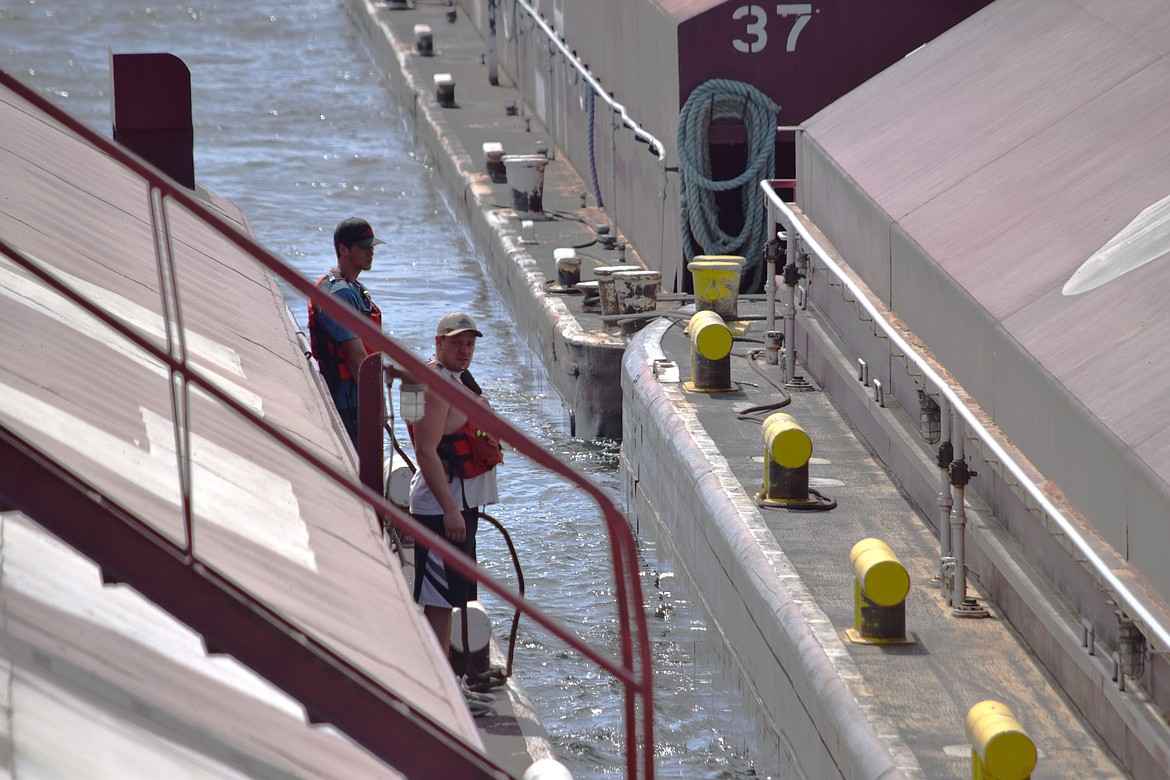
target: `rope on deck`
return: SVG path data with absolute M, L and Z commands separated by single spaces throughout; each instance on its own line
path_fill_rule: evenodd
M 776 116 L 781 107 L 751 84 L 727 79 L 711 79 L 698 87 L 689 95 L 680 115 L 677 132 L 680 161 L 680 177 L 683 247 L 688 263 L 695 255 L 694 246 L 700 247 L 703 254 L 741 256 L 745 258 L 744 274 L 746 279 L 759 263 L 767 237 L 767 211 L 759 182 L 772 177 L 775 167 Z M 747 132 L 748 157 L 745 170 L 733 179 L 712 180 L 708 139 L 711 122 L 719 119 L 741 119 Z M 737 235 L 729 235 L 719 225 L 715 193 L 740 189 L 744 225 Z

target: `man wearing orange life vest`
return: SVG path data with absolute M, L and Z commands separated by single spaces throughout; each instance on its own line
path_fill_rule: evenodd
M 498 502 L 495 465 L 503 459 L 498 454 L 485 462 L 475 463 L 469 452 L 465 453 L 467 415 L 434 393 L 427 392 L 423 415 L 411 428 L 418 467 L 410 485 L 410 513 L 437 534 L 441 534 L 475 561 L 479 507 Z M 447 647 L 450 635 L 453 609 L 477 598 L 476 582 L 447 569 L 441 558 L 431 553 L 416 539 L 414 594 L 441 645 Z M 463 312 L 452 312 L 440 319 L 435 338 L 435 355 L 429 364 L 447 380 L 466 388 L 474 397 L 482 394 L 468 371 L 480 332 L 471 318 Z
M 357 447 L 358 392 L 356 379 L 361 362 L 372 352 L 353 331 L 337 322 L 325 312 L 309 304 L 309 326 L 311 347 L 339 414 L 355 448 Z M 370 224 L 363 219 L 351 217 L 341 221 L 335 229 L 333 239 L 337 266 L 319 279 L 315 285 L 346 303 L 381 329 L 381 311 L 373 301 L 368 291 L 358 280 L 359 273 L 372 267 L 374 246 L 385 242 L 375 236 Z

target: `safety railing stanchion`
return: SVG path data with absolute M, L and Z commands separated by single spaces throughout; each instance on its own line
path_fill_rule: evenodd
M 358 379 L 359 406 L 358 411 L 358 445 L 357 449 L 359 474 L 362 483 L 380 494 L 384 491 L 383 478 L 385 402 L 381 354 L 375 353 L 366 357 L 360 365 Z

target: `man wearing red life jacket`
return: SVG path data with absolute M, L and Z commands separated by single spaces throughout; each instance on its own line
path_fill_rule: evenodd
M 357 444 L 358 392 L 356 379 L 361 361 L 372 352 L 353 331 L 339 323 L 325 312 L 309 304 L 309 326 L 311 347 L 339 414 L 355 448 Z M 335 296 L 369 319 L 380 331 L 382 322 L 380 309 L 373 301 L 368 291 L 358 280 L 360 273 L 371 268 L 374 254 L 373 246 L 385 242 L 375 236 L 370 224 L 363 219 L 351 217 L 341 221 L 335 229 L 333 239 L 337 266 L 319 279 L 316 286 Z
M 487 458 L 464 457 L 459 445 L 467 443 L 467 415 L 434 393 L 426 393 L 423 416 L 411 427 L 418 468 L 412 479 L 410 489 L 410 513 L 431 530 L 442 535 L 474 560 L 476 556 L 476 536 L 480 506 L 498 502 L 495 465 L 502 461 L 502 454 Z M 432 554 L 416 539 L 414 594 L 441 645 L 447 647 L 450 635 L 453 609 L 477 598 L 476 583 L 448 570 L 440 557 Z M 469 316 L 462 312 L 452 312 L 440 319 L 435 338 L 435 356 L 429 364 L 445 378 L 465 389 L 472 396 L 482 395 L 473 379 L 466 375 L 474 353 L 477 338 L 483 335 Z

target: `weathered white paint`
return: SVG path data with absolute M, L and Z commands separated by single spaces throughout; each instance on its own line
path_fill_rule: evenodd
M 1090 291 L 1148 263 L 1170 254 L 1170 195 L 1144 210 L 1081 265 L 1064 286 L 1062 291 L 1064 295 L 1071 296 Z
M 283 477 L 194 433 L 191 438 L 192 476 L 195 514 L 198 519 L 212 522 L 269 549 L 287 559 L 310 570 L 317 571 L 315 555 L 309 544 L 308 528 L 301 516 L 299 505 L 291 483 Z M 170 474 L 178 473 L 171 420 L 141 408 L 150 447 L 151 461 L 160 462 Z
M 11 776 L 28 778 L 117 776 L 182 780 L 213 776 L 227 780 L 249 777 L 227 764 L 147 729 L 128 719 L 119 717 L 111 710 L 98 707 L 41 677 L 22 672 L 12 683 L 12 703 L 21 713 L 14 723 L 14 743 Z M 59 734 L 70 734 L 69 748 L 63 749 Z
M 17 272 L 15 264 L 0 256 L 0 294 L 15 303 L 36 310 L 70 328 L 86 338 L 98 340 L 111 349 L 124 345 L 121 356 L 161 377 L 168 377 L 168 371 L 163 364 L 141 350 L 133 347 L 118 333 L 81 307 L 36 280 Z M 41 260 L 30 255 L 40 265 L 50 268 L 55 276 L 101 308 L 147 336 L 162 340 L 166 338 L 166 327 L 162 316 L 122 296 L 55 268 Z M 238 354 L 232 349 L 186 328 L 185 339 L 189 362 L 196 366 L 213 367 L 221 372 L 244 378 L 245 374 Z M 205 371 L 200 375 L 258 414 L 263 414 L 262 400 L 258 395 L 218 373 Z
M 304 716 L 298 703 L 229 656 L 210 656 L 205 652 L 200 635 L 171 617 L 130 587 L 103 587 L 96 565 L 50 534 L 39 530 L 26 521 L 16 521 L 17 514 L 3 515 L 3 585 L 47 606 L 116 633 L 127 640 L 149 648 L 192 672 L 243 693 L 299 720 Z M 21 722 L 31 712 L 21 708 Z M 69 707 L 76 712 L 85 712 L 83 707 Z M 59 734 L 64 729 L 58 723 L 55 728 Z M 94 766 L 112 766 L 95 761 Z
M 311 571 L 318 569 L 292 485 L 288 480 L 193 433 L 190 444 L 195 518 L 200 522 L 213 523 L 266 548 Z M 144 408 L 139 408 L 147 436 L 147 448 L 108 432 L 52 404 L 0 382 L 0 417 L 6 414 L 86 458 L 100 452 L 101 465 L 133 480 L 140 489 L 179 508 L 181 504 L 172 421 Z

